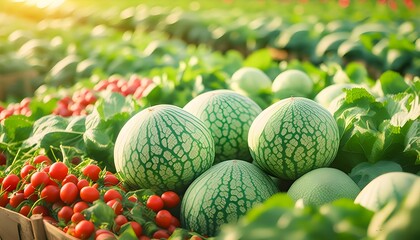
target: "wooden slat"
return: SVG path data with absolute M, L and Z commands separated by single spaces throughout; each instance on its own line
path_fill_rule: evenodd
M 34 240 L 43 240 L 47 239 L 45 231 L 44 223 L 42 215 L 38 214 L 34 215 L 32 215 L 30 219 L 31 219 L 32 227 L 34 235 Z
M 46 221 L 44 221 L 44 226 L 47 240 L 80 240 L 77 238 L 73 237 L 70 235 L 65 233 L 61 230 Z
M 0 236 L 1 240 L 33 240 L 34 237 L 31 220 L 18 213 L 5 208 L 0 208 Z

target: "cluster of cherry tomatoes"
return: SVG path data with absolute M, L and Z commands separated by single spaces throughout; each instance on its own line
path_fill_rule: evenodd
M 9 116 L 16 115 L 22 115 L 29 116 L 31 115 L 31 111 L 29 107 L 30 101 L 31 101 L 30 98 L 24 98 L 20 103 L 16 103 L 10 104 L 5 108 L 1 106 L 0 107 L 0 121 L 9 117 Z
M 87 109 L 86 109 L 89 105 L 93 105 L 97 100 L 97 99 L 93 91 L 88 89 L 82 89 L 82 90 L 75 92 L 72 97 L 64 97 L 58 101 L 57 106 L 53 111 L 53 114 L 65 117 L 74 116 L 87 115 Z
M 134 98 L 138 99 L 142 98 L 147 88 L 153 85 L 153 81 L 148 78 L 142 78 L 136 75 L 133 75 L 127 80 L 123 78 L 113 77 L 103 80 L 96 84 L 94 88 L 95 91 L 104 91 L 104 90 L 121 93 L 124 96 L 133 95 Z
M 65 117 L 85 115 L 89 114 L 89 107 L 94 105 L 97 100 L 99 91 L 108 91 L 117 92 L 125 96 L 131 95 L 136 99 L 141 99 L 144 95 L 147 88 L 153 86 L 153 81 L 148 78 L 143 78 L 133 74 L 128 80 L 121 77 L 112 77 L 102 80 L 94 86 L 94 89 L 82 89 L 73 93 L 73 95 L 63 97 L 58 100 L 57 104 L 52 113 L 53 114 Z M 32 98 L 25 98 L 19 103 L 15 103 L 9 104 L 6 108 L 1 106 L 0 107 L 0 121 L 12 115 L 21 115 L 30 116 L 32 113 L 29 107 Z
M 54 109 L 53 114 L 63 116 L 63 117 L 84 115 L 88 114 L 88 108 L 95 103 L 97 99 L 96 95 L 98 92 L 105 91 L 118 92 L 124 96 L 133 95 L 134 98 L 139 99 L 142 97 L 147 87 L 151 86 L 152 80 L 145 78 L 141 78 L 136 75 L 132 75 L 129 80 L 122 78 L 112 77 L 108 79 L 102 80 L 94 86 L 94 90 L 83 89 L 74 93 L 72 97 L 64 97 L 58 101 L 57 107 Z
M 4 177 L 0 177 L 0 207 L 6 207 L 28 217 L 34 214 L 41 214 L 45 220 L 61 229 L 66 233 L 81 239 L 117 239 L 123 232 L 129 228 L 137 238 L 144 240 L 154 238 L 161 239 L 170 237 L 174 230 L 180 226 L 179 219 L 172 214 L 171 210 L 179 206 L 180 198 L 176 192 L 168 191 L 160 195 L 152 194 L 140 196 L 126 191 L 115 174 L 101 169 L 91 162 L 85 163 L 76 157 L 67 165 L 61 161 L 54 162 L 48 157 L 44 155 L 37 155 Z M 111 223 L 98 225 L 98 217 L 94 218 L 88 213 L 99 208 L 100 213 L 107 211 L 106 218 L 111 218 Z M 134 217 L 133 212 L 135 208 L 139 209 L 149 217 L 139 216 Z M 1 152 L 0 159 L 2 155 L 7 157 Z

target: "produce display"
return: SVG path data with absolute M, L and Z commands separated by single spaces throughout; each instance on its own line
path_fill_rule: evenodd
M 266 1 L 220 0 L 206 1 L 129 0 L 125 1 L 39 0 L 5 0 L 0 11 L 0 36 L 0 212 L 10 210 L 25 219 L 42 215 L 44 233 L 53 227 L 58 239 L 190 239 L 420 239 L 420 71 L 420 6 L 412 0 Z

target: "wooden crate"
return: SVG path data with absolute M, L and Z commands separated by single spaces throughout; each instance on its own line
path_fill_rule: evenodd
M 55 226 L 46 221 L 44 221 L 44 226 L 46 237 L 47 240 L 79 240 L 79 239 L 67 234 Z
M 30 218 L 28 218 L 18 213 L 5 208 L 0 208 L 0 240 L 42 240 L 46 239 L 43 220 L 41 215 L 35 215 Z

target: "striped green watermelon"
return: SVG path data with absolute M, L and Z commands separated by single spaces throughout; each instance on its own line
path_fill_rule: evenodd
M 276 186 L 271 178 L 256 166 L 251 163 L 241 160 L 227 160 L 215 165 L 200 176 L 189 186 L 182 200 L 181 207 L 181 221 L 183 228 L 195 231 L 204 235 L 213 236 L 218 232 L 221 225 L 230 222 L 235 222 L 249 210 L 254 206 L 264 201 L 278 191 Z
M 141 111 L 135 115 L 124 125 L 119 134 L 116 141 L 114 151 L 114 158 L 116 170 L 122 175 L 124 180 L 129 187 L 137 189 L 142 188 L 152 189 L 157 192 L 162 192 L 168 190 L 173 190 L 179 192 L 184 191 L 189 184 L 197 177 L 212 166 L 214 161 L 214 142 L 210 132 L 203 122 L 191 114 L 176 106 L 163 104 L 150 107 Z
M 250 128 L 248 139 L 249 147 L 253 158 L 258 166 L 271 175 L 284 179 L 294 180 L 306 173 L 314 169 L 328 166 L 333 160 L 338 150 L 340 137 L 338 127 L 332 115 L 323 107 L 317 103 L 309 99 L 300 97 L 292 97 L 276 102 L 266 109 L 255 119 Z
M 187 111 L 202 120 L 211 131 L 215 144 L 215 163 L 231 159 L 240 159 L 248 161 L 252 161 L 247 142 L 249 128 L 254 120 L 262 110 L 254 101 L 247 97 L 230 90 L 215 90 L 201 94 L 190 101 L 183 109 Z

